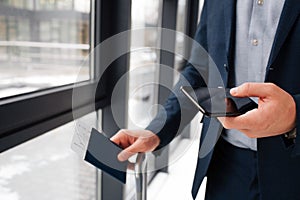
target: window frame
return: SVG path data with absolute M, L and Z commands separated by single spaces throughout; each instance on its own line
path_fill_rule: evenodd
M 0 116 L 2 116 L 0 128 L 0 153 L 13 147 L 36 137 L 64 124 L 73 120 L 73 111 L 76 111 L 78 118 L 93 111 L 104 107 L 109 104 L 108 99 L 106 94 L 105 83 L 101 85 L 101 88 L 98 88 L 94 99 L 88 95 L 90 91 L 94 91 L 98 84 L 93 77 L 97 77 L 96 73 L 101 71 L 95 66 L 101 67 L 99 66 L 95 59 L 95 64 L 90 63 L 96 68 L 90 71 L 94 73 L 90 80 L 79 83 L 77 83 L 51 88 L 4 98 L 0 100 Z M 100 7 L 96 5 L 102 3 L 99 1 L 91 0 L 91 11 L 89 16 L 90 22 L 89 30 L 91 50 L 98 44 L 100 38 L 94 36 L 99 35 L 100 28 L 100 24 L 97 20 Z M 78 102 L 74 107 L 72 100 L 72 94 L 74 88 L 85 97 Z M 105 30 L 108 28 L 103 26 L 102 25 L 101 30 Z

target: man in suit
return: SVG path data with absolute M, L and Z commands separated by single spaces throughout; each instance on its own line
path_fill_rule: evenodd
M 206 50 L 215 63 L 223 83 L 227 87 L 232 87 L 231 94 L 237 97 L 252 97 L 258 104 L 258 108 L 236 117 L 214 118 L 205 117 L 203 121 L 198 160 L 193 184 L 192 195 L 195 199 L 203 178 L 207 176 L 206 198 L 215 200 L 222 199 L 300 199 L 300 77 L 300 4 L 298 0 L 280 0 L 276 1 L 266 0 L 205 0 L 200 23 L 194 39 Z M 132 155 L 138 152 L 146 152 L 161 148 L 166 145 L 174 138 L 178 131 L 182 117 L 185 124 L 192 118 L 187 108 L 181 109 L 176 95 L 171 94 L 164 106 L 167 118 L 162 128 L 159 124 L 163 117 L 159 114 L 144 131 L 121 130 L 111 139 L 126 149 L 119 154 L 119 160 L 126 160 Z M 211 80 L 206 80 L 197 71 L 196 67 L 190 62 L 181 74 L 190 84 L 194 88 L 206 86 L 218 86 L 206 84 Z M 203 153 L 207 136 L 217 144 L 207 153 Z M 195 59 L 197 50 L 193 49 L 195 54 L 191 56 L 191 60 Z M 208 64 L 203 70 L 209 70 Z M 180 81 L 176 86 L 180 86 Z

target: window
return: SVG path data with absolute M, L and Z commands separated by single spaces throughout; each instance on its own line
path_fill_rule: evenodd
M 174 64 L 175 64 L 174 68 L 175 68 L 174 80 L 174 84 L 176 83 L 179 77 L 179 73 L 182 69 L 183 65 L 185 64 L 185 60 L 182 57 L 182 55 L 185 55 L 185 51 L 187 51 L 186 47 L 185 46 L 184 36 L 186 33 L 187 12 L 187 0 L 178 0 L 177 14 L 176 29 L 177 33 L 176 33 L 175 56 L 175 60 Z
M 128 55 L 124 55 L 114 61 L 102 77 L 104 82 L 97 91 L 96 96 L 91 98 L 90 92 L 97 88 L 96 77 L 100 76 L 102 68 L 100 54 L 86 62 L 86 58 L 94 47 L 106 39 L 131 28 L 160 27 L 175 29 L 176 23 L 176 14 L 187 12 L 179 2 L 171 0 L 32 0 L 25 1 L 18 0 L 1 0 L 0 8 L 0 116 L 6 116 L 1 119 L 0 134 L 0 152 L 2 152 L 0 160 L 0 196 L 6 195 L 8 200 L 38 199 L 49 194 L 50 199 L 93 199 L 100 198 L 104 200 L 125 198 L 131 199 L 135 184 L 131 173 L 126 187 L 115 182 L 110 177 L 103 174 L 96 174 L 96 170 L 70 154 L 70 138 L 72 134 L 72 123 L 63 125 L 73 120 L 72 92 L 74 86 L 82 97 L 75 108 L 78 117 L 102 108 L 101 126 L 105 132 L 112 134 L 120 128 L 144 128 L 155 114 L 156 108 L 151 106 L 163 101 L 166 95 L 154 84 L 143 84 L 143 82 L 159 82 L 164 76 L 158 67 L 160 63 L 173 67 L 174 56 L 170 57 L 158 49 L 146 48 L 150 46 L 161 46 L 161 32 L 145 32 L 143 36 L 145 48 L 137 49 L 131 44 L 130 61 Z M 122 75 L 126 73 L 130 69 L 128 85 L 124 84 L 120 100 L 122 105 L 119 111 L 123 117 L 122 127 L 118 127 L 113 118 L 110 103 L 110 96 L 115 84 Z M 27 181 L 28 176 L 33 186 L 40 184 L 39 175 L 47 185 L 31 189 Z M 152 116 L 147 113 L 140 112 L 143 108 L 153 111 Z M 158 161 L 153 160 L 148 168 L 154 169 Z M 86 179 L 79 175 L 80 171 L 88 174 Z M 168 162 L 168 158 L 161 156 L 159 161 Z M 73 174 L 64 173 L 64 168 L 71 170 Z M 64 164 L 63 159 L 70 160 L 69 164 Z M 81 72 L 78 78 L 78 72 L 81 67 Z M 28 194 L 36 194 L 35 198 Z M 136 38 L 133 33 L 131 39 Z M 69 183 L 71 187 L 64 187 Z M 80 84 L 73 85 L 74 81 Z M 40 154 L 48 156 L 43 158 Z M 101 183 L 101 188 L 96 184 Z M 132 22 L 130 27 L 130 18 Z
M 157 104 L 158 92 L 158 84 L 159 75 L 160 49 L 149 48 L 155 46 L 159 46 L 160 42 L 160 31 L 148 30 L 146 29 L 150 27 L 161 27 L 162 5 L 162 0 L 132 0 L 131 15 L 131 29 L 133 30 L 131 36 L 131 46 L 129 71 L 128 102 L 127 127 L 130 129 L 141 129 L 146 127 L 150 122 L 156 113 L 157 109 L 153 105 Z M 127 181 L 125 195 L 125 199 L 131 199 L 135 191 L 135 181 L 133 173 L 129 172 L 127 176 Z M 143 37 L 144 48 L 137 49 L 134 45 L 134 39 Z M 139 31 L 135 32 L 134 29 L 142 29 L 146 28 L 142 35 L 134 35 L 142 33 Z M 154 164 L 154 159 L 149 157 L 148 158 L 148 165 Z
M 90 70 L 86 68 L 85 73 L 80 73 L 81 77 L 77 77 L 78 72 L 90 50 L 90 0 L 50 0 L 35 0 L 21 1 L 8 0 L 0 2 L 0 6 L 6 12 L 0 12 L 0 61 L 1 65 L 0 70 L 0 98 L 8 97 L 49 88 L 70 84 L 76 82 L 76 80 L 86 80 L 90 79 Z
M 145 29 L 143 37 L 144 41 L 144 48 L 138 49 L 134 46 L 133 46 L 135 38 L 139 38 L 142 36 L 137 36 L 134 30 L 149 27 L 160 27 L 161 18 L 162 0 L 132 0 L 132 17 L 131 15 L 132 22 L 131 26 L 132 30 L 131 43 L 132 41 L 130 58 L 129 87 L 128 92 L 129 96 L 128 105 L 128 128 L 132 129 L 141 128 L 145 128 L 150 122 L 151 118 L 146 110 L 151 109 L 150 107 L 156 103 L 157 99 L 157 86 L 154 84 L 150 84 L 157 82 L 158 78 L 159 62 L 159 57 L 160 51 L 157 49 L 149 48 L 155 46 L 159 46 L 160 40 L 160 31 L 149 31 Z
M 0 4 L 0 116 L 5 116 L 0 127 L 0 151 L 13 148 L 2 153 L 0 159 L 0 199 L 15 200 L 38 199 L 54 199 L 75 200 L 85 199 L 96 200 L 97 175 L 95 168 L 85 163 L 71 151 L 70 146 L 73 134 L 73 123 L 64 124 L 73 119 L 72 112 L 72 82 L 91 80 L 92 65 L 84 64 L 91 49 L 91 43 L 93 35 L 89 28 L 94 25 L 92 19 L 93 1 L 87 0 L 2 0 Z M 96 123 L 96 114 L 92 113 L 84 117 L 92 123 Z M 89 85 L 85 84 L 82 88 L 83 92 L 89 90 Z M 81 115 L 89 112 L 93 109 L 84 109 Z M 82 104 L 86 105 L 92 101 L 85 99 Z M 31 139 L 42 134 L 39 138 Z M 79 78 L 78 73 L 81 68 Z
M 203 6 L 204 2 L 204 0 L 199 0 L 199 5 L 198 18 L 198 24 L 200 21 L 200 19 Z
M 48 200 L 58 199 L 65 200 L 96 200 L 96 169 L 79 158 L 70 148 L 74 130 L 74 123 L 72 122 L 51 131 L 37 138 L 22 144 L 1 154 L 0 159 L 0 197 L 4 200 L 33 200 L 37 199 Z M 80 119 L 87 121 L 95 126 L 96 124 L 96 114 L 92 113 Z
M 89 54 L 91 48 L 95 43 L 94 32 L 91 28 L 96 26 L 94 22 L 96 5 L 94 0 L 30 0 L 26 1 L 12 0 L 0 1 L 0 107 L 0 115 L 5 116 L 0 127 L 0 152 L 35 137 L 72 120 L 74 110 L 80 109 L 81 116 L 96 109 L 91 105 L 96 102 L 103 107 L 104 103 L 98 103 L 104 100 L 105 91 L 103 89 L 94 98 L 88 93 L 98 86 L 94 79 L 94 64 Z M 83 96 L 80 102 L 72 103 L 73 87 Z M 80 83 L 80 85 L 73 85 L 73 83 Z
M 37 0 L 28 0 L 29 7 L 17 0 L 15 1 L 0 1 L 0 16 L 1 26 L 5 31 L 0 30 L 0 37 L 4 38 L 0 45 L 0 49 L 4 54 L 0 54 L 2 66 L 14 62 L 21 65 L 25 63 L 29 70 L 41 69 L 41 71 L 33 71 L 40 76 L 56 74 L 47 84 L 36 83 L 33 89 L 22 91 L 17 88 L 8 95 L 6 91 L 4 96 L 0 100 L 0 115 L 6 117 L 1 119 L 0 134 L 0 152 L 9 156 L 14 156 L 14 150 L 20 148 L 19 152 L 27 148 L 22 145 L 33 143 L 29 147 L 36 151 L 45 135 L 46 140 L 52 140 L 60 137 L 64 138 L 63 134 L 73 133 L 68 129 L 61 129 L 60 134 L 54 134 L 58 137 L 47 137 L 46 133 L 73 120 L 73 111 L 75 110 L 77 117 L 99 109 L 108 110 L 109 101 L 105 98 L 109 95 L 110 89 L 107 85 L 113 85 L 114 77 L 119 71 L 118 64 L 112 64 L 109 74 L 103 75 L 104 82 L 94 96 L 90 94 L 96 90 L 98 84 L 96 78 L 102 69 L 98 59 L 91 58 L 88 62 L 84 60 L 94 45 L 124 30 L 128 30 L 129 19 L 125 20 L 123 14 L 127 16 L 123 11 L 129 12 L 129 1 L 121 0 L 116 1 L 108 0 L 101 1 L 73 0 L 51 0 L 47 1 Z M 96 180 L 104 187 L 96 186 L 92 175 L 88 180 L 91 187 L 84 186 L 84 192 L 75 191 L 76 198 L 93 200 L 96 192 L 92 187 L 97 187 L 97 197 L 103 199 L 120 199 L 113 196 L 122 194 L 118 187 L 110 186 L 110 178 L 99 173 L 97 177 L 102 177 Z M 75 85 L 70 84 L 77 80 L 66 77 L 77 73 L 82 62 L 87 66 L 80 70 L 83 77 L 79 77 L 80 83 Z M 72 101 L 74 87 L 81 96 L 75 106 Z M 26 71 L 16 65 L 15 68 L 1 68 L 7 71 L 13 69 L 21 75 Z M 55 180 L 50 184 L 55 185 L 52 191 L 58 192 L 65 188 L 58 184 Z M 57 84 L 58 73 L 51 67 L 58 67 L 60 75 L 67 75 Z M 11 190 L 19 190 L 20 187 L 12 187 L 5 185 L 4 192 Z M 64 140 L 65 148 L 62 152 L 70 149 L 70 141 Z M 116 8 L 122 15 L 118 16 L 110 16 Z M 20 76 L 8 76 L 9 83 L 15 83 L 14 77 Z M 110 119 L 108 123 L 103 122 L 103 127 L 113 126 Z M 57 143 L 48 142 L 51 148 L 55 150 Z M 62 193 L 52 199 L 65 199 Z M 44 23 L 35 24 L 31 17 Z M 19 25 L 25 30 L 22 34 L 18 29 Z M 51 169 L 44 172 L 51 174 L 56 168 Z M 125 56 L 117 60 L 125 63 Z M 43 194 L 36 192 L 37 196 L 44 198 Z M 73 171 L 83 171 L 87 168 L 80 168 Z M 70 188 L 82 187 L 75 184 Z M 31 55 L 24 58 L 21 54 Z M 14 183 L 16 179 L 10 179 L 10 182 Z M 30 158 L 26 157 L 26 161 L 31 162 Z M 21 23 L 29 24 L 29 28 Z M 36 33 L 40 33 L 38 37 L 34 37 Z M 20 23 L 23 19 L 29 21 Z M 32 32 L 32 27 L 38 28 Z M 5 59 L 13 58 L 10 62 Z M 112 191 L 108 190 L 102 188 L 111 188 Z M 27 87 L 22 81 L 22 86 Z M 3 89 L 8 89 L 0 84 Z M 56 165 L 59 170 L 61 165 Z M 24 181 L 19 181 L 25 186 Z M 72 8 L 68 2 L 72 2 Z M 17 49 L 17 53 L 11 50 Z M 110 75 L 108 80 L 105 76 Z M 59 64 L 54 62 L 60 60 Z M 12 173 L 17 173 L 17 169 Z M 23 72 L 19 73 L 20 68 Z M 66 72 L 62 70 L 71 70 Z M 7 182 L 2 184 L 11 184 Z M 44 191 L 45 187 L 40 190 Z

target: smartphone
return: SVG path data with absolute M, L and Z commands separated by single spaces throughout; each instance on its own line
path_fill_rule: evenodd
M 197 107 L 200 112 L 209 117 L 224 117 L 237 116 L 243 114 L 252 109 L 257 108 L 257 104 L 249 97 L 237 98 L 239 97 L 233 97 L 230 93 L 230 88 L 212 88 L 202 87 L 195 89 L 189 86 L 182 86 L 180 89 L 187 98 Z

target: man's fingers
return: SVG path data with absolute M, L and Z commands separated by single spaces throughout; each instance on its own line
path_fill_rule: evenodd
M 119 153 L 118 158 L 121 162 L 122 161 L 128 160 L 128 158 L 137 153 L 142 152 L 152 151 L 158 146 L 160 141 L 159 137 L 152 132 L 148 130 L 124 130 L 124 129 L 119 131 L 116 135 L 111 138 L 111 141 L 114 142 L 120 146 L 125 149 L 123 151 Z
M 256 117 L 260 114 L 257 112 L 261 112 L 257 109 L 253 109 L 242 115 L 235 117 L 227 117 L 219 118 L 219 119 L 222 124 L 224 128 L 229 129 L 252 129 L 259 124 L 260 121 L 261 120 Z
M 277 87 L 272 83 L 245 83 L 240 86 L 233 88 L 230 91 L 231 95 L 238 97 L 261 97 L 261 98 L 272 95 L 275 91 L 276 92 Z
M 120 145 L 122 137 L 121 138 L 121 134 L 116 134 L 110 138 L 111 141 L 118 145 Z
M 137 131 L 129 131 L 124 129 L 120 130 L 120 131 L 110 138 L 111 141 L 118 145 L 124 147 L 122 148 L 126 148 L 133 143 L 137 138 Z
M 129 152 L 125 150 L 123 150 L 123 151 L 119 153 L 118 158 L 119 161 L 123 162 L 127 160 L 136 153 Z
M 122 162 L 127 160 L 132 156 L 137 153 L 139 153 L 139 150 L 137 149 L 141 149 L 137 143 L 136 141 L 135 143 L 134 143 L 130 146 L 119 153 L 118 158 L 118 160 Z

